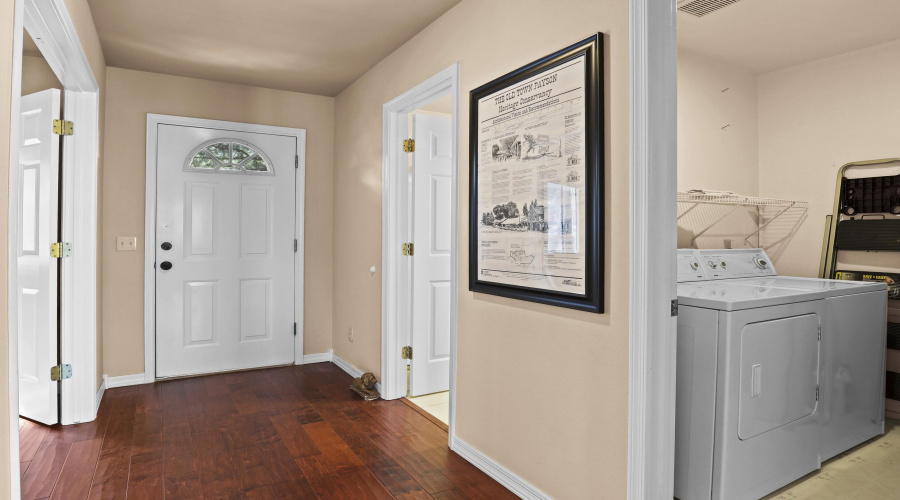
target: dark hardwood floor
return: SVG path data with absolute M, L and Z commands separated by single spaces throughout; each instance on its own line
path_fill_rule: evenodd
M 310 365 L 206 376 L 107 390 L 95 421 L 81 425 L 45 427 L 22 419 L 20 423 L 22 499 L 208 499 L 379 498 L 492 499 L 515 498 L 510 492 L 447 448 L 447 432 L 399 401 L 364 402 L 348 389 L 351 378 L 329 362 Z

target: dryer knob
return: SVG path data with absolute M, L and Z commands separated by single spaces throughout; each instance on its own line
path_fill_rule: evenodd
M 768 263 L 766 260 L 759 258 L 758 257 L 755 261 L 756 266 L 761 269 L 765 269 L 768 267 Z

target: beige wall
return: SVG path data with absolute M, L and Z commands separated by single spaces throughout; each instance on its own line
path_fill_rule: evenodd
M 26 95 L 48 89 L 53 88 L 63 90 L 62 84 L 61 84 L 44 58 L 40 57 L 23 56 L 22 71 L 21 95 Z
M 900 156 L 900 137 L 897 126 L 897 117 L 900 112 L 900 41 L 762 75 L 759 81 L 760 192 L 765 195 L 809 201 L 810 207 L 807 218 L 777 261 L 779 273 L 815 277 L 818 273 L 825 216 L 831 213 L 834 197 L 837 169 L 849 162 Z
M 104 368 L 109 376 L 119 376 L 144 372 L 143 287 L 144 258 L 143 249 L 145 192 L 146 114 L 152 113 L 300 128 L 307 129 L 306 178 L 304 352 L 309 353 L 326 352 L 331 346 L 332 318 L 332 170 L 334 98 L 135 71 L 109 67 L 107 71 L 107 111 L 106 154 L 110 168 L 105 170 L 103 178 L 104 189 L 102 222 L 103 232 L 103 322 Z M 114 245 L 116 236 L 138 236 L 138 252 L 117 252 Z
M 459 307 L 457 436 L 550 495 L 561 498 L 624 498 L 626 486 L 628 258 L 628 0 L 558 0 L 551 6 L 542 0 L 464 0 L 336 97 L 335 135 L 344 139 L 335 149 L 334 222 L 334 346 L 336 353 L 360 369 L 380 375 L 381 273 L 370 276 L 368 268 L 381 263 L 381 232 L 382 104 L 457 61 L 460 65 L 459 193 Z M 597 315 L 472 293 L 467 290 L 468 200 L 467 181 L 468 93 L 471 89 L 599 31 L 605 32 L 606 84 L 606 314 Z M 355 342 L 347 341 L 347 328 L 355 328 Z
M 678 191 L 693 189 L 726 190 L 750 196 L 759 195 L 759 153 L 756 75 L 703 57 L 689 51 L 678 50 Z

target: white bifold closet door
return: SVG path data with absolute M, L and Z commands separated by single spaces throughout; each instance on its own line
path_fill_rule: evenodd
M 18 248 L 12 249 L 17 255 L 19 411 L 21 416 L 47 424 L 54 424 L 59 422 L 58 395 L 58 382 L 51 381 L 51 369 L 58 361 L 58 262 L 51 255 L 51 246 L 58 236 L 59 171 L 60 137 L 53 134 L 53 120 L 60 117 L 61 92 L 56 88 L 21 97 L 21 106 L 18 181 Z

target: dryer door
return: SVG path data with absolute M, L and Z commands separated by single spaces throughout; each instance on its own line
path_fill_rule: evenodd
M 819 348 L 819 317 L 815 313 L 746 324 L 741 332 L 740 359 L 740 394 L 738 424 L 738 436 L 742 439 L 748 439 L 809 415 L 815 411 L 817 403 Z

